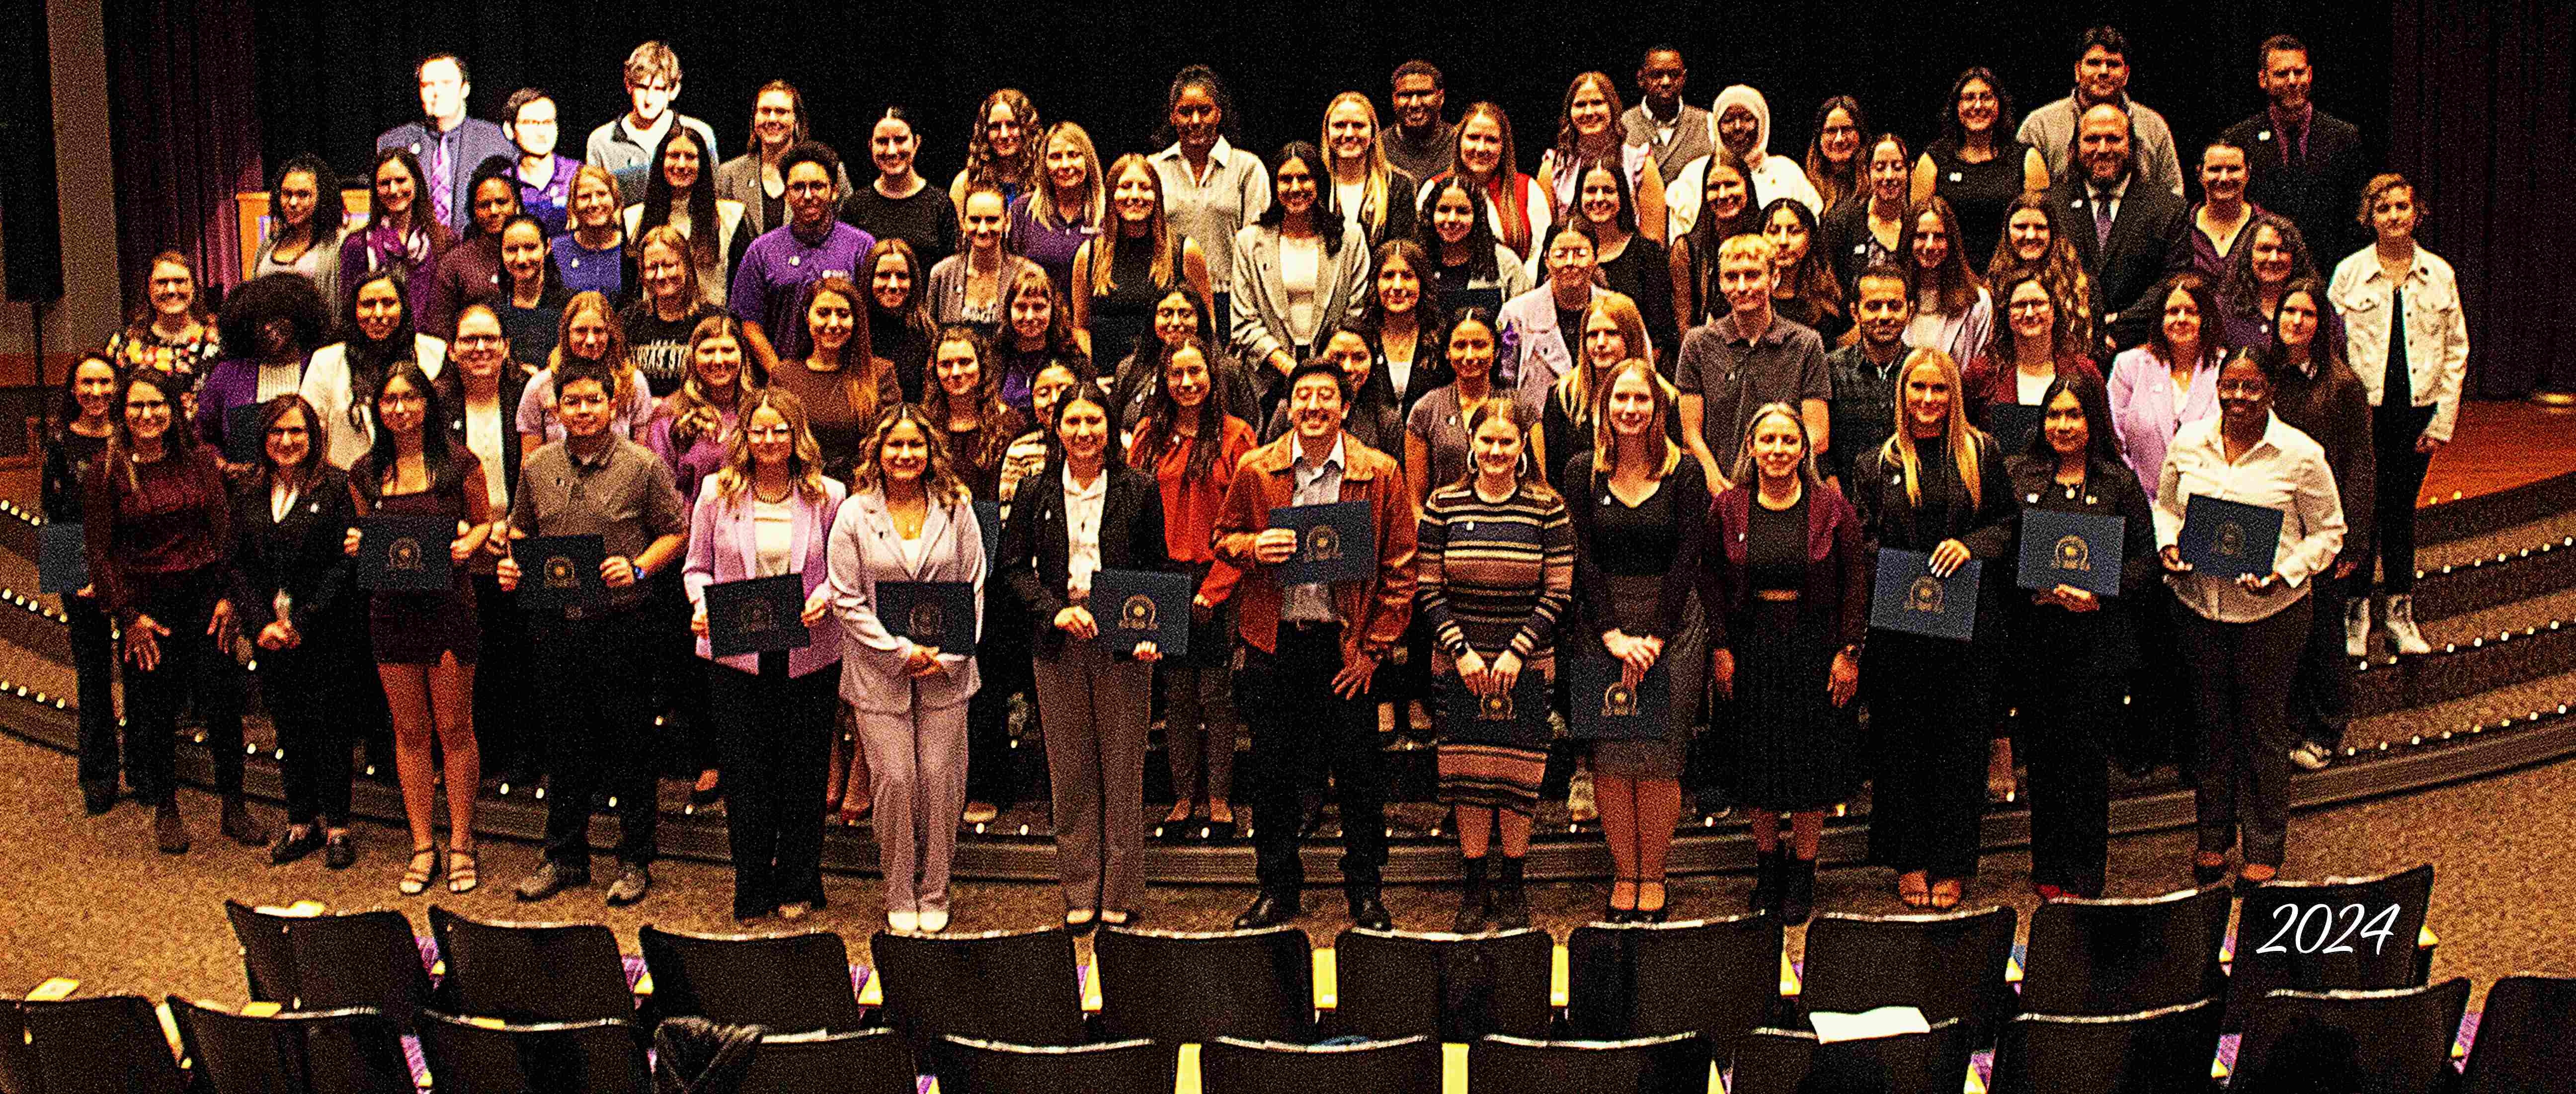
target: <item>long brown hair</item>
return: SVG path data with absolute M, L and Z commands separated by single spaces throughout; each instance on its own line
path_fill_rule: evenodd
M 940 331 L 932 346 L 932 358 L 924 387 L 922 412 L 935 421 L 944 441 L 949 421 L 958 416 L 950 394 L 937 375 L 938 348 L 954 341 L 972 347 L 977 363 L 977 379 L 972 400 L 972 417 L 980 423 L 983 451 L 965 457 L 977 468 L 997 467 L 1014 436 L 1012 410 L 1000 400 L 997 364 L 991 345 L 973 327 L 952 325 Z
M 1500 106 L 1489 101 L 1479 101 L 1468 107 L 1453 132 L 1450 173 L 1473 182 L 1458 152 L 1467 122 L 1479 116 L 1490 118 L 1497 125 L 1502 146 L 1492 179 L 1494 211 L 1501 229 L 1498 241 L 1516 255 L 1527 251 L 1531 244 L 1531 229 L 1522 188 L 1518 183 L 1517 154 L 1511 126 L 1507 115 Z
M 1155 199 L 1153 212 L 1148 222 L 1147 242 L 1152 256 L 1149 276 L 1157 289 L 1174 285 L 1180 271 L 1176 269 L 1180 247 L 1174 244 L 1174 235 L 1164 209 L 1164 196 L 1161 178 L 1146 155 L 1131 153 L 1118 157 L 1107 170 L 1101 185 L 1104 191 L 1114 190 L 1118 180 L 1131 169 L 1140 171 L 1152 189 Z M 1117 289 L 1114 273 L 1116 249 L 1124 232 L 1112 209 L 1097 235 L 1090 239 L 1086 271 L 1089 290 L 1094 297 L 1107 297 Z
M 840 295 L 852 312 L 853 329 L 840 354 L 840 386 L 855 421 L 872 421 L 880 408 L 878 373 L 871 350 L 868 300 L 848 279 L 834 275 L 818 279 L 807 287 L 797 316 L 809 327 L 806 337 L 810 354 L 812 339 L 809 316 L 814 305 L 825 294 Z M 805 367 L 801 361 L 791 363 L 798 367 Z
M 896 425 L 909 421 L 923 434 L 929 455 L 929 465 L 924 477 L 925 495 L 931 499 L 953 505 L 972 500 L 967 486 L 954 470 L 952 457 L 946 445 L 944 425 L 933 425 L 921 407 L 899 403 L 882 410 L 861 449 L 858 462 L 852 472 L 852 487 L 859 490 L 881 489 L 881 452 L 887 436 Z
M 1982 281 L 1966 263 L 1959 219 L 1955 210 L 1945 198 L 1936 194 L 1908 207 L 1901 232 L 1905 260 L 1901 265 L 1908 279 L 1910 292 L 1919 299 L 1927 283 L 1937 295 L 1939 313 L 1945 316 L 1961 314 L 1973 305 Z M 1947 243 L 1942 261 L 1927 271 L 1914 254 L 1920 219 L 1928 215 L 1940 220 Z

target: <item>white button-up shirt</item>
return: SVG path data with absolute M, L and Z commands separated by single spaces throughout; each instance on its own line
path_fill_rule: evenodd
M 1319 464 L 1309 466 L 1302 436 L 1291 441 L 1296 460 L 1291 469 L 1294 482 L 1291 503 L 1298 506 L 1339 502 L 1346 453 L 1343 438 L 1337 434 L 1332 447 Z M 1288 621 L 1331 622 L 1339 619 L 1330 598 L 1330 587 L 1327 583 L 1311 582 L 1283 586 L 1280 619 Z
M 1069 467 L 1061 472 L 1068 551 L 1068 598 L 1078 600 L 1087 597 L 1094 576 L 1102 567 L 1101 532 L 1109 474 L 1105 465 L 1088 486 L 1078 485 Z
M 2319 443 L 2275 416 L 2270 417 L 2261 439 L 2232 463 L 2226 457 L 2221 436 L 2222 417 L 2215 416 L 2183 424 L 2166 453 L 2153 510 L 2158 548 L 2178 545 L 2189 498 L 2199 494 L 2284 512 L 2273 568 L 2288 586 L 2267 596 L 2253 596 L 2232 579 L 2192 572 L 2169 577 L 2180 601 L 2205 618 L 2227 623 L 2250 623 L 2269 617 L 2307 594 L 2306 580 L 2332 563 L 2341 549 L 2347 525 L 2332 473 Z

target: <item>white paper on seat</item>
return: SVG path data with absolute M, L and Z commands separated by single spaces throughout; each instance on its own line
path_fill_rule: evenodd
M 1908 1006 L 1886 1006 L 1859 1013 L 1812 1011 L 1808 1016 L 1820 1044 L 1873 1039 L 1909 1034 L 1929 1033 L 1929 1025 L 1919 1008 Z

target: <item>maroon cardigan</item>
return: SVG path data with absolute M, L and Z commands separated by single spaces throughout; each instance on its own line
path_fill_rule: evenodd
M 1870 566 L 1863 556 L 1860 517 L 1837 488 L 1812 483 L 1807 487 L 1808 565 L 1799 603 L 1801 613 L 1822 613 L 1844 646 L 1863 642 L 1869 626 Z M 1703 563 L 1703 596 L 1712 650 L 1731 649 L 1730 630 L 1741 626 L 1750 618 L 1752 599 L 1747 552 L 1752 487 L 1739 485 L 1721 494 L 1714 504 Z
M 2010 361 L 1998 362 L 1990 356 L 1982 353 L 1962 366 L 1963 408 L 1971 422 L 1983 425 L 1985 407 L 1996 402 L 2011 403 L 2019 401 L 2015 368 Z M 2105 382 L 2098 368 L 2087 358 L 2077 355 L 2061 358 L 2055 363 L 2060 375 L 2079 374 L 2087 376 L 2098 386 Z

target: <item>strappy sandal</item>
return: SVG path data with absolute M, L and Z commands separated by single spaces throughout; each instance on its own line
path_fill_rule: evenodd
M 1933 883 L 1929 894 L 1930 906 L 1933 910 L 1944 911 L 1956 908 L 1960 903 L 1964 894 L 1964 883 L 1961 879 L 1945 878 Z
M 440 856 L 438 847 L 434 844 L 423 847 L 416 847 L 413 851 L 408 865 L 398 881 L 398 891 L 404 896 L 416 896 L 424 893 L 432 877 L 439 873 Z
M 479 887 L 477 847 L 463 848 L 451 848 L 447 855 L 447 888 L 453 894 L 465 894 Z
M 1899 898 L 1908 908 L 1927 909 L 1931 907 L 1931 896 L 1925 876 L 1921 871 L 1907 871 L 1898 876 L 1897 893 Z

